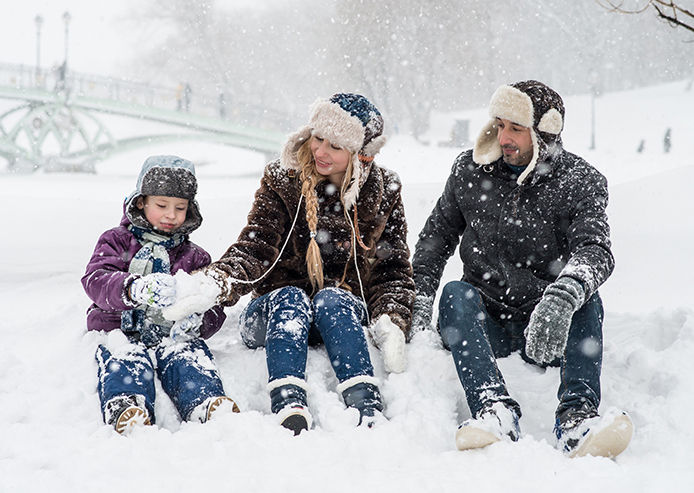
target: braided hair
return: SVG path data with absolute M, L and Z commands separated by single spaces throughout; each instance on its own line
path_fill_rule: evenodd
M 314 290 L 324 288 L 323 264 L 319 246 L 316 240 L 318 217 L 318 200 L 315 188 L 319 183 L 328 179 L 317 172 L 314 158 L 310 148 L 311 138 L 301 145 L 297 152 L 297 158 L 300 168 L 299 178 L 301 185 L 301 192 L 305 199 L 306 218 L 311 236 L 306 254 L 306 263 L 309 279 Z M 353 167 L 353 156 L 350 154 L 347 168 L 340 189 L 340 199 L 342 203 L 345 216 L 349 219 L 347 210 L 344 206 L 343 197 L 351 182 Z

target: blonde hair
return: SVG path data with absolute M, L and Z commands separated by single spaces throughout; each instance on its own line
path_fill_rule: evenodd
M 306 218 L 311 236 L 306 254 L 306 263 L 309 279 L 314 290 L 324 288 L 323 264 L 319 246 L 316 240 L 318 217 L 318 201 L 315 189 L 316 185 L 327 178 L 317 173 L 313 156 L 310 147 L 310 138 L 297 150 L 297 158 L 300 168 L 299 177 L 301 185 L 301 192 L 305 199 L 306 207 Z M 350 153 L 348 164 L 340 189 L 340 198 L 345 216 L 349 221 L 348 212 L 344 206 L 344 194 L 350 185 L 353 172 L 353 160 L 354 156 Z

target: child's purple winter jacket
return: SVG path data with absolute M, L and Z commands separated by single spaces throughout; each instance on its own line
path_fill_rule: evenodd
M 109 331 L 121 328 L 121 311 L 134 309 L 134 304 L 126 296 L 126 286 L 134 275 L 128 272 L 130 261 L 141 248 L 141 244 L 127 228 L 131 221 L 124 215 L 119 226 L 103 233 L 99 239 L 81 281 L 87 294 L 94 301 L 87 313 L 87 330 Z M 169 250 L 172 275 L 179 271 L 192 272 L 208 265 L 211 261 L 210 255 L 188 239 L 181 244 Z M 201 337 L 206 339 L 218 331 L 226 318 L 222 307 L 216 306 L 204 313 L 203 324 L 201 328 Z

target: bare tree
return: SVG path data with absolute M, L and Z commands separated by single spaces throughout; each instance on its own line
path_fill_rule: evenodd
M 681 27 L 687 30 L 694 32 L 694 11 L 683 7 L 681 2 L 676 2 L 672 0 L 644 0 L 643 5 L 630 8 L 624 5 L 624 0 L 617 2 L 610 0 L 596 0 L 599 4 L 608 9 L 615 12 L 632 14 L 641 13 L 652 7 L 657 12 L 657 16 L 675 27 Z

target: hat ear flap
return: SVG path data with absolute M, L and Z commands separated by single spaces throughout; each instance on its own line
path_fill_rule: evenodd
M 494 119 L 488 122 L 483 128 L 476 141 L 473 150 L 473 161 L 479 165 L 489 164 L 499 159 L 502 155 L 502 151 L 497 139 L 496 120 Z
M 280 158 L 280 162 L 283 167 L 287 169 L 293 169 L 297 170 L 300 168 L 297 157 L 297 152 L 301 146 L 311 137 L 311 127 L 307 125 L 301 128 L 296 132 L 288 137 L 281 154 Z
M 539 131 L 555 135 L 557 135 L 562 131 L 563 125 L 563 119 L 561 114 L 558 110 L 554 108 L 550 108 L 542 117 L 537 127 Z
M 373 138 L 368 144 L 364 146 L 361 152 L 362 155 L 371 157 L 376 155 L 385 144 L 387 139 L 384 135 L 380 135 L 380 136 Z

